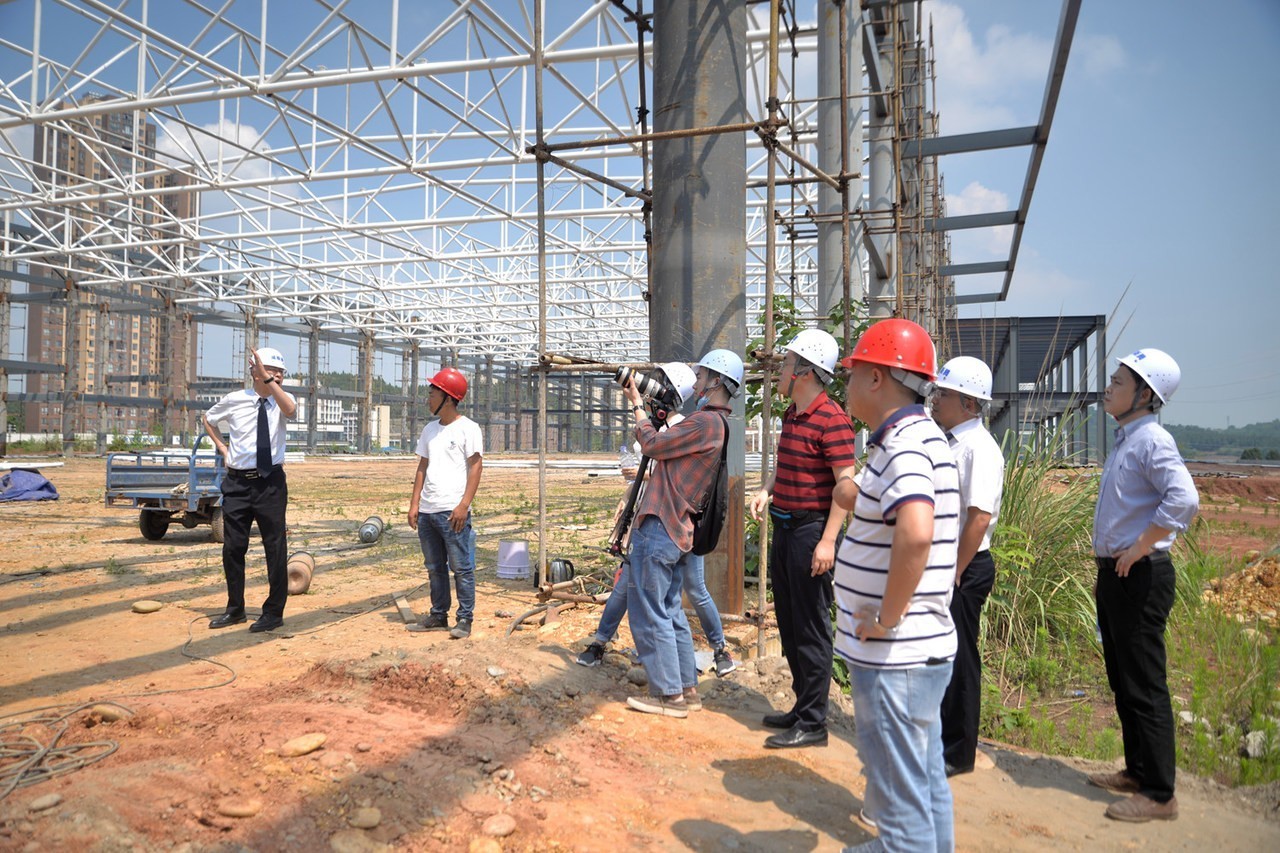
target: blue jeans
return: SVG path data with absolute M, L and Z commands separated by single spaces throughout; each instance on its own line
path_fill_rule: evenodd
M 681 603 L 682 580 L 694 557 L 674 544 L 657 516 L 644 516 L 638 528 L 633 529 L 630 545 L 630 568 L 627 590 L 627 610 L 638 654 L 648 676 L 651 694 L 657 696 L 675 696 L 698 682 L 691 631 Z
M 684 588 L 696 612 L 709 644 L 717 650 L 724 646 L 725 640 L 721 621 L 715 604 L 706 587 L 702 557 L 691 555 L 688 570 L 684 577 Z M 629 572 L 629 558 L 623 560 L 620 577 L 604 606 L 594 640 L 601 645 L 607 644 L 615 635 L 627 610 L 627 588 Z
M 849 666 L 854 709 L 857 748 L 866 774 L 870 814 L 878 824 L 880 850 L 950 853 L 954 850 L 953 800 L 945 773 L 941 732 L 940 704 L 952 674 L 952 662 L 897 670 Z M 873 849 L 865 845 L 855 849 Z
M 450 512 L 419 513 L 418 530 L 420 544 L 429 577 L 432 615 L 446 617 L 451 605 L 449 574 L 452 569 L 458 597 L 457 622 L 472 622 L 475 603 L 475 577 L 474 570 L 475 536 L 469 515 L 462 531 L 454 533 L 449 523 Z

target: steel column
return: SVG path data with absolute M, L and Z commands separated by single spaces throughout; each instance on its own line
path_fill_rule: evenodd
M 827 314 L 844 296 L 844 276 L 847 269 L 850 276 L 850 301 L 858 304 L 865 299 L 866 286 L 856 247 L 861 244 L 863 224 L 860 216 L 850 216 L 851 234 L 846 242 L 842 220 L 846 211 L 852 213 L 860 206 L 862 194 L 862 145 L 865 111 L 863 79 L 861 68 L 862 21 L 856 3 L 819 0 L 818 7 L 817 117 L 818 125 L 818 166 L 824 173 L 841 176 L 845 189 L 843 195 L 822 181 L 817 184 L 817 244 L 818 272 L 816 309 L 819 315 Z
M 77 344 L 80 336 L 80 294 L 73 280 L 68 276 L 65 281 L 66 302 L 64 312 L 63 361 L 64 366 L 61 411 L 61 426 L 64 456 L 70 456 L 74 451 L 75 430 L 79 391 L 80 370 Z
M 717 346 L 742 354 L 746 339 L 745 256 L 745 137 L 739 132 L 653 141 L 653 243 L 650 302 L 650 359 L 693 361 Z M 659 133 L 741 123 L 746 119 L 745 70 L 747 66 L 745 6 L 735 0 L 662 0 L 654 6 L 654 132 Z M 731 511 L 720 547 L 704 561 L 707 585 L 719 608 L 730 613 L 742 613 L 743 513 Z M 743 506 L 743 441 L 740 429 L 733 429 L 728 456 L 731 507 Z M 742 397 L 734 401 L 735 419 L 742 424 Z
M 318 372 L 320 332 L 318 322 L 312 321 L 308 323 L 309 329 L 307 336 L 307 385 L 309 390 L 306 424 L 307 435 L 306 444 L 308 450 L 314 451 L 318 442 L 318 429 L 320 394 Z

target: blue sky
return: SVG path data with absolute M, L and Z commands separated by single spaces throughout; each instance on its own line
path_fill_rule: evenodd
M 1009 298 L 1005 303 L 962 308 L 962 316 L 1115 314 L 1107 342 L 1116 356 L 1147 345 L 1167 350 L 1183 367 L 1183 385 L 1165 412 L 1164 421 L 1214 427 L 1237 426 L 1280 418 L 1280 303 L 1276 270 L 1280 199 L 1275 150 L 1280 131 L 1280 5 L 1272 0 L 1224 0 L 1197 14 L 1186 3 L 1085 0 L 1052 132 L 1027 223 Z M 1034 124 L 1037 118 L 1059 12 L 1058 2 L 971 1 L 925 3 L 934 20 L 937 63 L 937 98 L 942 134 Z M 951 213 L 1010 208 L 1016 205 L 1027 163 L 1026 150 L 945 158 L 942 164 Z M 954 243 L 956 261 L 987 260 L 1008 249 L 1007 235 L 986 234 Z M 962 284 L 961 292 L 998 290 L 999 279 Z

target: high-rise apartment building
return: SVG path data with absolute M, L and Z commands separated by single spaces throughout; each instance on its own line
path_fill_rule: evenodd
M 163 290 L 124 281 L 92 291 L 76 291 L 70 322 L 65 299 L 28 307 L 27 350 L 29 360 L 66 367 L 64 374 L 31 374 L 26 387 L 29 393 L 75 393 L 139 399 L 190 399 L 189 384 L 195 378 L 197 365 L 196 328 L 187 316 L 165 301 Z M 125 111 L 52 122 L 37 129 L 34 140 L 37 184 L 64 196 L 82 197 L 80 201 L 44 212 L 40 222 L 61 240 L 118 242 L 121 231 L 156 239 L 178 235 L 174 219 L 193 218 L 198 211 L 198 195 L 184 174 L 170 170 L 156 159 L 156 126 L 138 113 Z M 163 425 L 168 432 L 182 429 L 182 424 L 160 424 L 160 409 L 119 402 L 78 407 L 71 429 L 80 432 L 130 433 Z M 59 432 L 63 426 L 61 402 L 26 403 L 26 431 Z M 33 274 L 64 279 L 67 271 L 33 267 Z M 102 102 L 108 96 L 91 95 L 66 107 Z M 153 195 L 129 194 L 160 188 L 170 191 Z M 125 190 L 125 199 L 96 197 Z M 72 259 L 70 277 L 77 280 L 78 261 Z M 178 250 L 162 245 L 156 252 L 172 255 Z M 100 274 L 102 270 L 85 268 L 85 274 Z

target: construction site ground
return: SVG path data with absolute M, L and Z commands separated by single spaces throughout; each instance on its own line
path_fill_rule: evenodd
M 213 632 L 206 624 L 226 603 L 219 550 L 206 527 L 172 529 L 159 543 L 142 539 L 134 511 L 103 508 L 103 460 L 82 457 L 45 472 L 62 494 L 58 502 L 0 505 L 0 712 L 9 769 L 23 749 L 72 746 L 67 761 L 115 749 L 107 757 L 10 791 L 0 802 L 0 850 L 211 851 L 339 850 L 598 851 L 643 850 L 835 851 L 873 837 L 857 819 L 863 791 L 850 702 L 833 690 L 831 742 L 827 748 L 766 751 L 761 715 L 791 706 L 789 675 L 781 658 L 757 655 L 754 626 L 727 625 L 739 669 L 726 678 L 702 677 L 705 709 L 681 721 L 628 711 L 625 698 L 638 692 L 626 626 L 601 668 L 574 665 L 598 618 L 599 606 L 571 605 L 544 626 L 537 617 L 508 634 L 514 619 L 537 605 L 530 582 L 497 577 L 499 541 L 527 539 L 536 554 L 539 470 L 490 459 L 475 507 L 480 553 L 475 631 L 469 640 L 407 632 L 392 596 L 403 595 L 420 616 L 428 606 L 417 536 L 405 524 L 414 460 L 312 460 L 288 465 L 290 548 L 313 553 L 317 569 L 308 594 L 291 597 L 281 631 L 252 635 L 244 625 Z M 1280 785 L 1235 790 L 1181 773 L 1177 822 L 1134 825 L 1108 821 L 1102 813 L 1114 796 L 1085 784 L 1085 774 L 1106 765 L 984 743 L 978 771 L 952 780 L 959 850 L 1280 850 Z M 607 569 L 606 542 L 621 482 L 602 455 L 599 467 L 550 468 L 548 551 L 585 571 Z M 1259 468 L 1241 476 L 1199 476 L 1210 545 L 1244 565 L 1244 554 L 1276 545 L 1280 475 Z M 249 608 L 256 611 L 266 587 L 260 548 L 250 549 Z M 355 530 L 371 514 L 390 522 L 379 543 L 358 547 Z M 299 756 L 298 738 L 309 735 L 322 746 Z M 164 605 L 153 614 L 132 612 L 140 599 Z M 70 712 L 61 722 L 21 724 L 40 712 L 52 720 Z M 1091 688 L 1100 702 L 1110 701 L 1102 683 Z

